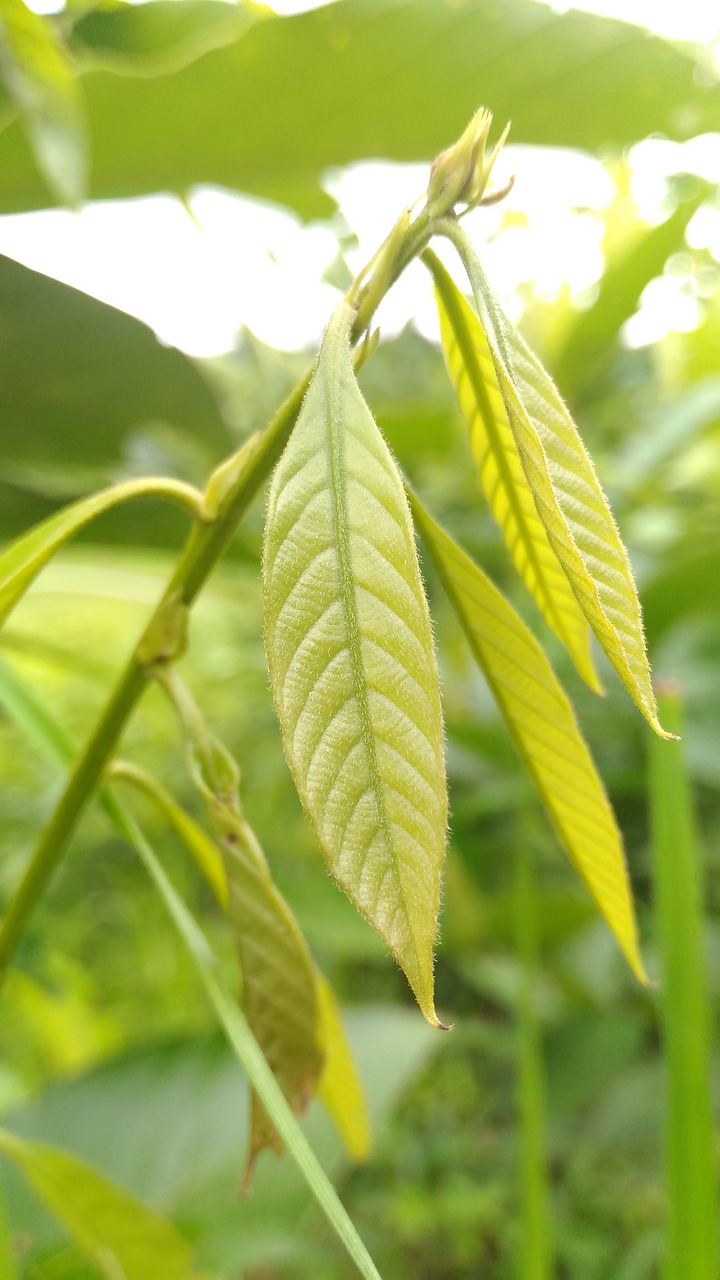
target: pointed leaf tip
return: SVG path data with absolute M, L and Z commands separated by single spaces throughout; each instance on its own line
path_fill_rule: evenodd
M 274 474 L 269 495 L 263 558 L 266 646 L 271 684 L 288 762 L 315 835 L 335 879 L 382 938 L 403 969 L 426 1018 L 436 1023 L 433 1001 L 433 956 L 445 846 L 447 806 L 439 683 L 428 609 L 419 570 L 412 521 L 397 468 L 360 392 L 351 367 L 349 339 L 353 310 L 343 305 L 330 323 L 297 425 Z

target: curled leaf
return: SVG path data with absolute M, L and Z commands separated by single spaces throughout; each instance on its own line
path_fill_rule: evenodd
M 0 555 L 0 627 L 42 569 L 62 546 L 96 517 L 118 505 L 138 497 L 156 497 L 178 502 L 194 515 L 199 514 L 202 496 L 191 486 L 175 480 L 153 477 L 143 477 L 119 484 L 66 507 L 11 543 Z
M 448 369 L 470 432 L 470 443 L 482 487 L 516 567 L 549 625 L 565 644 L 580 674 L 597 693 L 602 691 L 592 663 L 588 624 L 538 514 L 499 388 L 488 341 L 479 320 L 435 255 L 428 250 L 424 256 L 434 277 L 443 346 Z
M 639 951 L 636 921 L 620 832 L 591 756 L 578 727 L 569 702 L 538 642 L 505 598 L 481 570 L 427 512 L 414 494 L 410 498 L 418 529 L 465 632 L 474 655 L 487 680 L 518 751 L 524 761 L 562 845 L 587 886 L 637 977 L 647 983 Z
M 426 1018 L 437 1026 L 433 993 L 433 955 L 444 853 L 447 805 L 439 686 L 429 615 L 419 570 L 411 518 L 398 471 L 355 381 L 348 347 L 353 309 L 343 304 L 328 327 L 314 376 L 293 433 L 273 476 L 268 506 L 264 547 L 265 636 L 271 683 L 288 762 L 320 847 L 336 880 L 381 936 L 405 972 Z
M 640 606 L 628 557 L 592 463 L 565 404 L 547 372 L 502 311 L 491 290 L 472 245 L 457 224 L 443 223 L 466 265 L 491 353 L 497 382 L 539 516 L 585 616 L 618 675 L 643 715 L 660 736 L 668 737 L 659 722 L 646 651 Z

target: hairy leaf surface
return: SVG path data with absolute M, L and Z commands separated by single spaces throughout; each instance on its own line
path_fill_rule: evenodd
M 632 896 L 625 862 L 621 837 L 610 805 L 567 698 L 538 642 L 505 598 L 480 569 L 412 496 L 411 501 L 416 523 L 470 643 L 471 649 L 489 684 L 517 748 L 526 765 L 559 838 L 578 872 L 583 878 L 637 977 L 646 982 L 639 950 Z
M 188 484 L 163 478 L 148 477 L 131 480 L 102 491 L 65 508 L 10 544 L 0 556 L 0 627 L 44 566 L 65 543 L 97 516 L 133 498 L 147 496 L 164 498 L 179 502 L 194 511 L 201 498 Z
M 267 516 L 264 555 L 266 649 L 274 698 L 290 767 L 319 844 L 337 881 L 382 937 L 405 972 L 426 1018 L 434 1024 L 433 959 L 446 828 L 446 794 L 439 687 L 429 616 L 419 569 L 411 519 L 398 471 L 356 383 L 350 362 L 349 334 L 354 312 L 344 305 L 332 319 L 301 414 L 272 480 Z
M 171 1223 L 154 1213 L 128 1192 L 107 1179 L 87 1163 L 59 1148 L 21 1138 L 3 1129 L 0 1133 L 0 1150 L 19 1167 L 32 1187 L 108 1279 L 143 1280 L 201 1280 L 192 1266 L 190 1247 Z
M 291 910 L 272 879 L 265 856 L 250 827 L 232 806 L 209 798 L 217 842 L 189 814 L 184 811 L 155 779 L 131 765 L 117 764 L 114 774 L 135 783 L 152 795 L 210 883 L 233 926 L 242 978 L 242 1004 L 247 1020 L 293 1111 L 303 1112 L 316 1090 L 324 1064 L 321 1012 L 316 970 L 304 939 Z M 278 1146 L 279 1138 L 257 1096 L 253 1091 L 250 1147 L 245 1178 L 249 1178 L 256 1156 L 267 1145 Z
M 646 652 L 640 606 L 627 554 L 591 461 L 569 413 L 549 375 L 504 314 L 493 295 L 473 247 L 462 233 L 452 236 L 465 262 L 487 336 L 499 387 L 537 509 L 551 543 L 591 627 L 631 697 L 656 732 L 667 737 L 659 723 Z
M 490 348 L 480 321 L 438 259 L 429 251 L 425 256 L 434 277 L 443 346 L 448 369 L 470 432 L 470 443 L 482 487 L 516 567 L 549 625 L 565 644 L 584 680 L 597 692 L 602 691 L 591 659 L 589 626 L 540 519 L 530 490 L 496 377 Z

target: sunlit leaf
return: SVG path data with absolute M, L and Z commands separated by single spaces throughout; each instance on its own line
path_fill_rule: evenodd
M 412 496 L 412 507 L 418 529 L 467 636 L 474 655 L 487 680 L 517 748 L 526 765 L 559 838 L 574 865 L 583 878 L 636 975 L 646 981 L 639 952 L 634 909 L 620 832 L 589 752 L 576 723 L 572 708 L 538 642 L 504 597 L 480 569 Z
M 319 844 L 337 881 L 382 937 L 405 972 L 426 1018 L 436 1024 L 433 994 L 433 953 L 445 843 L 446 795 L 439 686 L 427 604 L 420 577 L 411 519 L 397 469 L 357 386 L 350 363 L 349 332 L 354 312 L 345 306 L 336 312 L 323 343 L 317 369 L 293 434 L 273 477 L 267 514 L 264 556 L 266 646 L 272 687 L 288 761 Z
M 366 1100 L 347 1039 L 341 1013 L 331 986 L 318 971 L 317 975 L 322 1034 L 326 1057 L 319 1090 L 322 1099 L 344 1141 L 348 1153 L 356 1160 L 367 1159 L 372 1143 Z
M 91 1257 L 107 1280 L 172 1280 L 199 1280 L 199 1274 L 192 1268 L 190 1247 L 171 1224 L 154 1213 L 129 1193 L 104 1177 L 83 1161 L 58 1148 L 27 1140 L 2 1129 L 0 1133 L 0 1151 L 18 1165 L 32 1187 L 80 1245 Z
M 48 18 L 36 14 L 21 0 L 2 0 L 0 7 L 0 77 L 24 120 L 38 166 L 53 193 L 61 203 L 78 204 L 86 191 L 87 145 L 82 97 L 69 59 Z
M 425 256 L 434 277 L 444 352 L 463 414 L 469 426 L 472 453 L 478 469 L 481 484 L 517 568 L 549 625 L 565 643 L 581 675 L 594 690 L 601 691 L 592 663 L 589 628 L 536 509 L 498 385 L 488 341 L 477 316 L 435 255 L 429 252 Z
M 552 545 L 594 633 L 634 701 L 657 734 L 667 737 L 659 724 L 648 664 L 639 602 L 627 554 L 592 463 L 570 415 L 550 377 L 502 311 L 493 294 L 470 241 L 460 231 L 453 236 L 468 271 L 493 358 L 497 380 L 535 504 Z
M 124 482 L 65 508 L 10 544 L 0 556 L 0 626 L 4 622 L 41 570 L 62 546 L 93 519 L 114 507 L 137 497 L 157 497 L 178 502 L 196 514 L 202 496 L 189 486 L 166 478 L 146 477 Z

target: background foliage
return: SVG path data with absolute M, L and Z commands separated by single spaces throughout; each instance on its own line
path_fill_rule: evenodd
M 717 209 L 717 193 L 686 174 L 667 184 L 664 222 L 645 226 L 629 193 L 627 147 L 653 132 L 677 140 L 720 128 L 720 90 L 700 50 L 666 43 L 621 23 L 573 12 L 559 16 L 531 0 L 457 5 L 349 0 L 291 18 L 208 0 L 154 0 L 144 6 L 70 7 L 42 26 L 48 49 L 31 66 L 11 23 L 34 19 L 2 3 L 5 96 L 0 104 L 0 210 L 31 210 L 84 193 L 109 198 L 216 183 L 287 204 L 307 219 L 334 215 L 320 178 L 327 167 L 367 157 L 425 160 L 456 136 L 480 101 L 513 122 L 512 141 L 586 148 L 603 158 L 617 191 L 605 214 L 605 277 L 578 312 L 567 297 L 525 297 L 524 328 L 568 396 L 606 486 L 637 571 L 655 674 L 679 682 L 686 708 L 685 745 L 703 854 L 710 1025 L 715 1032 L 720 969 L 720 269 L 708 249 L 688 248 L 685 230 L 699 205 Z M 453 819 L 437 974 L 439 1010 L 456 1024 L 450 1037 L 426 1029 L 377 939 L 325 877 L 282 759 L 262 653 L 258 566 L 262 505 L 259 501 L 194 614 L 191 650 L 183 669 L 210 721 L 242 762 L 244 804 L 317 959 L 340 993 L 368 1093 L 376 1143 L 371 1161 L 351 1170 L 318 1106 L 307 1124 L 383 1274 L 432 1280 L 462 1276 L 648 1280 L 662 1273 L 667 1208 L 663 1169 L 664 1093 L 657 996 L 639 991 L 556 846 L 427 565 L 444 690 Z M 217 1277 L 339 1277 L 349 1273 L 288 1161 L 265 1154 L 249 1199 L 236 1198 L 246 1139 L 245 1089 L 142 868 L 92 808 L 25 942 L 4 994 L 0 1030 L 0 1104 L 8 1130 L 67 1147 L 173 1218 L 194 1246 L 198 1267 Z M 8 259 L 0 260 L 0 534 L 2 540 L 100 483 L 161 469 L 197 483 L 236 441 L 264 422 L 308 363 L 241 336 L 234 354 L 203 365 L 161 345 L 145 325 Z M 650 972 L 659 970 L 646 790 L 648 731 L 606 668 L 604 701 L 586 692 L 521 591 L 476 489 L 463 429 L 437 348 L 410 329 L 381 347 L 362 375 L 363 389 L 389 442 L 418 489 L 540 632 L 571 694 L 624 830 Z M 160 504 L 106 515 L 48 570 L 1 636 L 0 654 L 81 739 L 166 579 L 182 518 Z M 9 893 L 59 789 L 58 775 L 6 720 L 0 721 L 2 896 Z M 22 1277 L 80 1280 L 97 1274 L 4 1163 L 0 1175 Z M 700 307 L 697 328 L 631 351 L 620 337 L 646 286 L 663 272 L 680 273 Z M 152 690 L 123 743 L 123 753 L 155 769 L 196 814 L 171 713 Z M 219 912 L 152 807 L 141 816 L 167 866 L 229 965 L 233 951 Z M 521 1155 L 546 1096 L 547 1185 L 526 1193 Z M 534 1257 L 521 1248 L 533 1202 L 538 1216 Z M 543 1196 L 551 1203 L 552 1247 L 542 1244 Z M 527 965 L 531 964 L 537 1025 L 528 1023 Z M 57 180 L 58 167 L 81 176 L 70 193 Z M 720 1064 L 714 1051 L 711 1074 L 717 1119 Z M 529 890 L 517 871 L 525 858 L 531 867 Z

